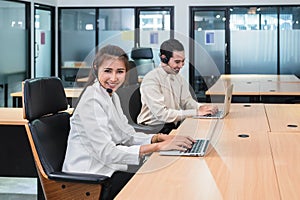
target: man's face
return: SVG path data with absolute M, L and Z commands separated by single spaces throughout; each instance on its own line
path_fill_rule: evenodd
M 184 66 L 185 59 L 185 55 L 184 51 L 173 51 L 173 55 L 170 59 L 168 63 L 168 65 L 172 68 L 174 72 L 179 73 L 180 69 Z

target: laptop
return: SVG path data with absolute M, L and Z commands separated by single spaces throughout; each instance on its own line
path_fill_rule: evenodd
M 222 119 L 223 118 L 229 113 L 231 104 L 233 88 L 233 84 L 231 84 L 231 85 L 227 87 L 225 91 L 224 104 L 224 109 L 222 110 L 220 110 L 216 113 L 212 115 L 213 114 L 203 115 L 196 115 L 192 117 L 194 118 L 203 119 L 207 119 L 207 118 L 211 119 L 214 118 L 218 118 Z
M 192 148 L 187 150 L 188 151 L 171 150 L 167 150 L 161 151 L 160 150 L 159 155 L 164 156 L 195 156 L 202 157 L 208 154 L 212 148 L 216 143 L 219 135 L 219 133 L 216 128 L 219 121 L 219 119 L 215 120 L 214 120 L 210 123 L 212 123 L 206 138 L 201 138 L 197 139 L 195 143 L 193 144 Z

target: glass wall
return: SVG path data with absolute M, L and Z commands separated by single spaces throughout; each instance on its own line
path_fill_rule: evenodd
M 144 8 L 59 8 L 59 58 L 60 74 L 65 87 L 69 87 L 80 86 L 76 80 L 88 76 L 89 70 L 97 48 L 109 44 L 117 45 L 124 49 L 126 53 L 130 56 L 132 48 L 137 46 L 152 47 L 154 54 L 158 55 L 158 49 L 162 41 L 171 37 L 172 21 L 172 16 L 171 7 L 165 8 L 155 7 L 150 9 Z M 141 31 L 137 36 L 137 30 Z M 157 55 L 153 59 L 158 58 Z
M 277 74 L 277 51 L 278 47 L 277 42 L 278 36 L 277 32 L 278 26 L 278 16 L 276 7 L 234 7 L 230 9 L 230 31 L 231 67 L 230 69 L 232 74 L 243 74 L 247 73 L 262 74 Z
M 225 55 L 226 47 L 225 34 L 226 16 L 225 9 L 213 9 L 210 11 L 198 9 L 192 10 L 193 24 L 193 47 L 194 58 L 190 61 L 190 71 L 192 71 L 193 75 L 191 78 L 193 87 L 198 98 L 202 102 L 205 98 L 205 91 L 214 84 L 217 79 L 218 79 L 219 75 L 225 72 Z
M 60 50 L 59 52 L 61 72 L 61 77 L 65 87 L 73 87 L 75 82 L 75 78 L 80 78 L 88 75 L 89 68 L 85 62 L 84 62 L 90 53 L 94 51 L 96 44 L 96 9 L 61 9 L 60 16 L 60 23 L 59 34 L 60 32 L 59 43 Z
M 285 74 L 295 74 L 300 77 L 300 6 L 296 7 L 284 7 L 280 9 L 280 73 Z
M 110 8 L 112 9 L 106 8 L 100 8 L 99 11 L 99 19 L 98 17 L 99 25 L 99 33 L 98 31 L 99 45 L 97 46 L 102 46 L 108 44 L 112 44 L 117 45 L 121 47 L 128 53 L 129 53 L 134 45 L 134 21 L 135 23 L 134 8 Z
M 27 75 L 27 70 L 29 67 L 29 49 L 28 51 L 29 31 L 26 23 L 26 10 L 27 8 L 25 3 L 21 3 L 8 1 L 4 1 L 0 0 L 0 53 L 1 51 L 0 58 L 0 106 L 12 106 L 12 100 L 10 95 L 12 92 L 16 92 L 21 91 L 21 83 Z
M 210 76 L 216 73 L 212 70 L 217 67 L 219 73 L 225 73 L 225 22 L 226 20 L 224 11 L 195 11 L 194 21 L 195 25 L 194 32 L 195 48 L 194 46 L 195 58 L 195 68 L 199 70 L 196 71 L 204 76 Z M 196 56 L 198 55 L 204 55 L 202 56 Z
M 107 8 L 95 9 L 89 8 L 91 9 L 61 9 L 60 16 L 60 56 L 61 76 L 65 86 L 67 87 L 71 86 L 75 86 L 75 80 L 87 76 L 93 59 L 98 47 L 108 44 L 113 44 L 122 47 L 126 52 L 130 52 L 132 47 L 134 46 L 134 8 L 128 8 L 121 9 L 115 8 Z
M 52 15 L 51 10 L 47 10 L 42 7 L 36 4 L 35 9 L 35 63 L 35 77 L 44 77 L 53 75 L 54 74 L 50 72 L 55 70 L 51 69 L 54 68 L 54 64 L 53 60 L 54 56 L 52 54 L 53 50 L 52 43 L 52 33 L 53 29 L 52 24 Z
M 173 11 L 171 7 L 167 8 L 166 7 L 164 8 L 150 8 L 152 9 L 140 8 L 139 11 L 139 20 L 139 41 L 138 46 L 143 47 L 151 47 L 153 51 L 155 65 L 157 66 L 160 62 L 159 53 L 159 48 L 161 43 L 166 40 L 173 36 L 171 34 L 172 26 L 172 22 L 171 18 L 172 14 Z
M 198 96 L 202 96 L 210 85 L 209 81 L 203 79 L 204 76 L 215 75 L 211 70 L 214 65 L 217 67 L 220 73 L 243 74 L 294 74 L 300 77 L 300 6 L 247 6 L 236 6 L 232 7 L 191 7 L 191 25 L 192 23 L 191 36 L 195 43 L 190 46 L 193 50 L 190 55 L 190 60 L 194 62 L 192 68 L 190 65 L 190 82 Z M 215 10 L 225 10 L 222 13 Z M 211 79 L 213 84 L 215 79 Z M 207 43 L 207 39 L 211 40 Z

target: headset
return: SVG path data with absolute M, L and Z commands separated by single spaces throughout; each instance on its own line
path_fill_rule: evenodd
M 173 53 L 162 49 L 161 48 L 160 53 L 159 55 L 162 63 L 168 64 L 170 59 L 171 58 Z M 163 56 L 165 57 L 162 57 Z
M 160 54 L 161 62 L 167 64 L 168 64 L 169 60 L 167 57 L 163 57 L 163 59 L 161 55 Z

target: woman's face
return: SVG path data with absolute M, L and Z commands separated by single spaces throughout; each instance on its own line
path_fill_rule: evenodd
M 98 71 L 98 79 L 100 83 L 103 87 L 107 89 L 109 88 L 115 91 L 122 85 L 125 80 L 126 71 L 126 67 L 123 61 L 122 61 L 118 59 L 112 59 L 109 59 L 103 62 L 101 66 L 99 66 Z

